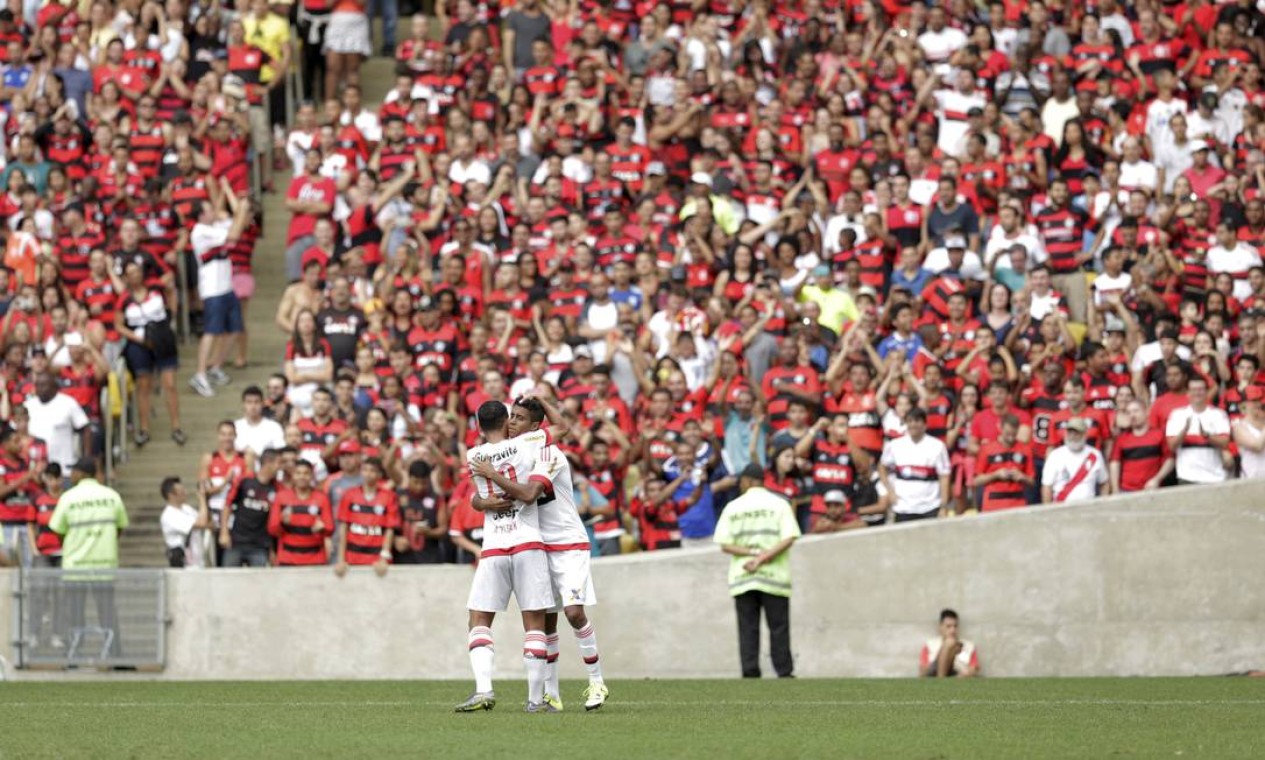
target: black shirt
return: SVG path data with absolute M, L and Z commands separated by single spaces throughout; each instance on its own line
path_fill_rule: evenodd
M 323 310 L 317 315 L 317 322 L 330 346 L 335 368 L 353 365 L 360 334 L 364 331 L 367 324 L 365 317 L 359 309 L 351 308 L 340 310 L 331 307 Z
M 268 514 L 276 498 L 278 482 L 275 478 L 269 482 L 262 482 L 254 473 L 241 478 L 234 487 L 226 503 L 231 509 L 231 521 L 230 532 L 233 548 L 244 548 L 267 549 L 271 547 L 271 540 L 267 530 Z

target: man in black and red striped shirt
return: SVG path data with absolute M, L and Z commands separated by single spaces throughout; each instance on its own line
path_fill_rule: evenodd
M 1125 409 L 1130 425 L 1129 429 L 1118 435 L 1109 462 L 1110 475 L 1113 492 L 1120 493 L 1153 490 L 1159 487 L 1174 469 L 1175 461 L 1168 448 L 1164 431 L 1149 426 L 1149 415 L 1142 401 L 1134 400 L 1128 403 Z
M 294 466 L 292 487 L 280 489 L 269 513 L 268 532 L 277 539 L 276 559 L 279 566 L 324 565 L 327 561 L 326 539 L 333 534 L 334 521 L 328 497 L 321 491 L 314 488 L 314 474 L 311 462 L 300 459 Z
M 1083 269 L 1084 265 L 1093 259 L 1093 251 L 1098 248 L 1102 235 L 1101 226 L 1092 245 L 1085 246 L 1085 234 L 1095 226 L 1095 222 L 1083 211 L 1071 206 L 1069 188 L 1065 179 L 1058 177 L 1051 182 L 1048 193 L 1050 203 L 1036 215 L 1034 220 L 1048 256 L 1053 285 L 1067 297 L 1073 322 L 1085 322 L 1088 288 Z
M 100 227 L 88 223 L 85 219 L 83 206 L 77 202 L 67 206 L 62 218 L 62 233 L 58 239 L 55 248 L 62 272 L 62 279 L 69 291 L 74 292 L 80 283 L 89 277 L 89 257 L 93 249 L 105 247 L 106 239 Z
M 372 565 L 379 576 L 385 575 L 392 558 L 392 541 L 399 523 L 398 497 L 386 479 L 385 469 L 380 459 L 370 456 L 361 465 L 362 484 L 347 491 L 341 498 L 337 513 L 337 519 L 340 525 L 335 571 L 341 577 L 350 565 Z

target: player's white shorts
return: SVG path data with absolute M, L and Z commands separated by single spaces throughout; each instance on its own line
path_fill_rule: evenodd
M 553 607 L 550 611 L 559 612 L 563 607 L 576 605 L 591 606 L 597 603 L 594 587 L 591 576 L 591 556 L 588 549 L 553 552 L 547 552 L 550 577 L 553 589 Z
M 502 612 L 507 610 L 510 596 L 514 594 L 520 610 L 528 611 L 549 609 L 554 603 L 554 596 L 549 573 L 549 563 L 543 550 L 533 549 L 510 555 L 494 556 L 481 559 L 476 569 L 467 604 L 467 609 L 484 612 Z

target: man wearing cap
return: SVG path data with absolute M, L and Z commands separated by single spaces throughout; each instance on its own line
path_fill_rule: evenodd
M 825 514 L 816 516 L 812 524 L 811 533 L 816 534 L 824 534 L 865 527 L 866 523 L 850 510 L 847 496 L 843 490 L 835 489 L 826 492 L 823 497 L 825 508 Z
M 74 462 L 70 475 L 73 486 L 60 496 L 49 522 L 49 529 L 63 537 L 62 569 L 66 571 L 80 570 L 103 571 L 118 567 L 118 536 L 129 524 L 126 508 L 119 493 L 96 480 L 96 464 L 92 459 L 84 458 Z M 110 655 L 120 655 L 120 632 L 116 623 L 113 578 L 107 575 L 79 575 L 68 573 L 65 599 L 69 612 L 69 623 L 72 628 L 83 628 L 86 602 L 89 595 L 93 597 L 100 627 L 112 632 Z
M 1101 451 L 1087 444 L 1088 423 L 1080 417 L 1068 420 L 1064 432 L 1064 444 L 1050 451 L 1046 459 L 1041 479 L 1041 495 L 1043 504 L 1060 503 L 1089 500 L 1100 494 L 1106 495 L 1111 492 L 1106 464 Z
M 1188 179 L 1193 193 L 1201 198 L 1208 198 L 1210 192 L 1226 178 L 1227 172 L 1216 165 L 1210 160 L 1211 148 L 1207 142 L 1202 140 L 1192 141 L 1192 165 L 1181 174 Z
M 728 577 L 730 594 L 735 598 L 739 635 L 740 660 L 743 678 L 759 678 L 760 613 L 762 609 L 770 634 L 770 646 L 774 670 L 780 678 L 793 677 L 793 665 L 790 644 L 790 610 L 791 574 L 789 549 L 801 534 L 793 509 L 787 499 L 764 488 L 764 469 L 753 463 L 742 471 L 739 481 L 741 495 L 726 506 L 717 524 L 713 539 L 731 559 Z

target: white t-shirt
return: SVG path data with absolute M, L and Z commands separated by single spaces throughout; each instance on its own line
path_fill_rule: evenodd
M 1092 285 L 1095 306 L 1102 307 L 1106 302 L 1106 296 L 1113 294 L 1118 294 L 1122 297 L 1132 289 L 1132 277 L 1128 274 L 1123 272 L 1117 276 L 1113 277 L 1104 273 L 1097 276 Z
M 1140 188 L 1154 189 L 1158 183 L 1158 168 L 1150 162 L 1142 160 L 1132 163 L 1121 161 L 1120 166 L 1120 175 L 1119 184 L 1122 189 L 1129 190 Z
M 984 281 L 988 278 L 978 254 L 973 251 L 967 250 L 964 254 L 962 266 L 958 271 L 962 279 L 969 280 Z M 948 249 L 943 247 L 938 247 L 931 250 L 924 261 L 923 268 L 937 275 L 948 269 L 950 264 Z
M 937 116 L 939 124 L 938 146 L 947 155 L 954 155 L 969 129 L 967 115 L 971 108 L 982 108 L 988 103 L 980 92 L 964 94 L 955 89 L 937 90 L 934 94 L 938 109 Z
M 67 474 L 77 459 L 77 432 L 88 426 L 90 421 L 79 403 L 69 396 L 59 392 L 46 404 L 33 394 L 23 402 L 29 413 L 29 435 L 44 440 L 48 449 L 48 460 L 59 464 Z
M 949 476 L 951 469 L 948 452 L 945 443 L 927 434 L 917 443 L 907 435 L 891 441 L 885 445 L 881 461 L 888 473 L 894 496 L 893 512 L 899 514 L 924 514 L 941 508 L 939 476 Z
M 252 425 L 243 417 L 234 422 L 236 434 L 235 446 L 240 453 L 250 449 L 259 458 L 267 449 L 279 449 L 285 447 L 284 431 L 281 425 L 275 421 L 267 418 L 261 418 L 258 424 Z
M 953 673 L 959 674 L 966 672 L 970 667 L 978 668 L 978 654 L 973 643 L 966 640 L 961 640 L 962 649 L 955 657 L 953 663 Z M 921 656 L 921 664 L 925 671 L 930 670 L 934 676 L 935 666 L 939 658 L 943 642 L 942 637 L 937 636 L 930 639 L 925 643 Z
M 1240 446 L 1239 449 L 1242 477 L 1254 479 L 1265 478 L 1265 452 L 1254 452 Z M 1245 418 L 1241 418 L 1233 423 L 1237 427 L 1244 429 L 1252 439 L 1258 442 L 1265 438 L 1265 429 L 1259 429 L 1254 426 Z
M 1001 255 L 1001 259 L 997 265 L 998 270 L 1013 268 L 1009 255 L 1004 253 L 1016 244 L 1021 245 L 1028 251 L 1028 266 L 1044 263 L 1048 258 L 1041 240 L 1038 236 L 1028 231 L 1024 231 L 1012 239 L 1008 237 L 1000 225 L 995 225 L 992 229 L 985 247 L 985 253 L 983 263 L 985 267 L 991 267 L 994 258 Z
M 943 77 L 950 73 L 949 61 L 954 52 L 964 47 L 967 43 L 967 38 L 964 32 L 956 28 L 947 26 L 938 32 L 929 29 L 917 37 L 917 43 L 922 50 L 926 61 L 932 64 L 935 71 Z
M 1107 482 L 1108 472 L 1102 453 L 1094 447 L 1087 445 L 1079 452 L 1074 452 L 1065 445 L 1053 449 L 1047 457 L 1042 474 L 1041 484 L 1051 489 L 1054 502 L 1061 503 L 1080 501 L 1093 499 L 1096 495 L 1098 486 Z M 1063 493 L 1083 469 L 1085 473 L 1064 497 Z
M 208 261 L 204 261 L 202 257 L 217 248 L 227 246 L 231 220 L 222 220 L 212 224 L 199 223 L 194 226 L 190 236 L 190 244 L 198 264 L 198 294 L 203 300 L 232 293 L 232 265 L 226 251 Z
M 1174 410 L 1169 416 L 1165 431 L 1166 438 L 1181 435 L 1190 420 L 1190 428 L 1183 442 L 1175 451 L 1176 475 L 1179 480 L 1197 483 L 1215 483 L 1224 481 L 1227 477 L 1220 451 L 1211 444 L 1210 437 L 1230 434 L 1229 418 L 1224 411 L 1210 405 L 1201 412 L 1196 412 L 1190 405 Z
M 1239 242 L 1232 250 L 1216 245 L 1208 250 L 1206 263 L 1210 272 L 1217 274 L 1224 272 L 1234 275 L 1233 296 L 1242 303 L 1252 297 L 1252 288 L 1247 279 L 1248 272 L 1251 268 L 1263 265 L 1261 256 L 1255 247 Z
M 165 546 L 169 549 L 183 547 L 185 551 L 186 568 L 199 568 L 204 566 L 203 543 L 199 534 L 203 531 L 195 531 L 194 526 L 198 516 L 198 509 L 188 504 L 177 506 L 167 504 L 160 516 L 160 525 Z

